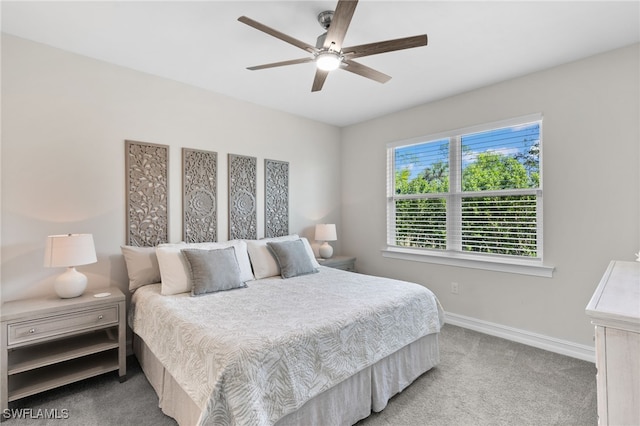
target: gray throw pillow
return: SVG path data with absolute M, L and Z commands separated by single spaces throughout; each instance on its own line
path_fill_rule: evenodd
M 319 271 L 312 263 L 304 244 L 299 238 L 298 240 L 277 242 L 268 242 L 267 245 L 279 265 L 282 278 L 287 278 L 314 273 Z
M 240 280 L 240 269 L 236 258 L 234 246 L 223 249 L 204 250 L 202 249 L 183 249 L 182 252 L 189 266 L 192 286 L 191 296 L 196 296 L 215 292 L 248 287 L 245 283 Z

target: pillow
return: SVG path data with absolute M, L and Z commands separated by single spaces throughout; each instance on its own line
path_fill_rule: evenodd
M 267 242 L 273 242 L 290 241 L 299 239 L 298 235 L 293 234 L 287 236 L 259 239 L 261 240 L 246 240 L 248 252 L 255 277 L 257 279 L 280 275 L 280 270 L 277 263 L 267 246 Z
M 314 268 L 319 268 L 320 265 L 315 256 L 312 248 L 309 242 L 306 238 L 302 237 L 299 239 L 304 243 L 306 251 L 309 257 Z
M 230 240 L 232 241 L 219 242 L 189 243 L 187 248 L 210 249 L 226 248 L 230 246 L 234 246 L 237 261 L 240 268 L 242 281 L 247 281 L 254 280 L 254 277 L 247 249 L 247 243 L 243 240 Z
M 124 257 L 127 269 L 129 280 L 129 290 L 133 291 L 142 286 L 162 281 L 155 247 L 121 246 L 121 251 Z
M 292 241 L 272 242 L 268 242 L 267 245 L 272 252 L 280 268 L 281 275 L 284 279 L 318 272 L 320 270 L 314 267 L 309 257 L 304 244 L 300 239 Z
M 240 269 L 236 258 L 234 246 L 229 248 L 208 250 L 200 249 L 183 249 L 182 252 L 189 266 L 192 285 L 191 296 L 197 296 L 210 293 L 248 287 L 240 278 Z
M 241 240 L 233 240 L 225 242 L 195 243 L 162 244 L 157 247 L 156 252 L 159 265 L 162 285 L 161 290 L 161 295 L 169 295 L 187 292 L 191 291 L 192 284 L 189 274 L 189 266 L 181 250 L 184 249 L 194 249 L 207 250 L 234 247 L 237 263 L 240 269 L 240 280 L 244 282 L 249 281 L 254 279 L 247 251 L 247 244 Z

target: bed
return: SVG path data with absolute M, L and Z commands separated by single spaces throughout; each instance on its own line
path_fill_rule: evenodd
M 163 412 L 177 420 L 180 425 L 350 425 L 385 407 L 389 399 L 439 362 L 438 333 L 443 322 L 443 312 L 434 294 L 421 285 L 327 268 L 316 263 L 307 241 L 296 236 L 288 236 L 284 239 L 165 246 L 156 248 L 161 280 L 143 285 L 136 278 L 134 263 L 124 250 L 132 291 L 129 323 L 134 333 L 134 351 L 146 376 L 156 392 Z M 212 253 L 233 247 L 241 285 L 227 291 L 206 292 L 194 298 L 198 282 L 188 258 L 198 250 Z M 278 244 L 284 241 L 299 241 L 293 257 L 312 264 L 312 272 L 289 274 L 291 266 L 276 255 L 269 243 Z M 183 286 L 166 287 L 178 274 Z M 175 263 L 167 274 L 167 251 Z M 158 276 L 152 273 L 145 281 L 152 281 Z M 225 269 L 217 262 L 215 270 Z M 244 281 L 250 272 L 253 279 Z

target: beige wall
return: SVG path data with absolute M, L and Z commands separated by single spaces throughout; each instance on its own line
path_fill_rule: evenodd
M 636 45 L 442 100 L 345 128 L 342 134 L 342 197 L 343 251 L 357 256 L 357 267 L 361 272 L 399 278 L 424 284 L 437 294 L 446 311 L 484 321 L 586 345 L 592 345 L 593 328 L 583 312 L 610 259 L 633 260 L 640 247 L 640 174 L 639 46 Z M 544 245 L 545 262 L 557 267 L 552 279 L 382 258 L 380 250 L 385 246 L 385 227 L 386 143 L 487 122 L 491 122 L 533 113 L 543 113 Z M 450 283 L 454 281 L 460 284 L 460 294 L 450 294 Z
M 125 241 L 125 188 L 124 139 L 170 145 L 170 240 L 181 240 L 181 147 L 216 151 L 218 155 L 218 240 L 227 240 L 227 153 L 258 157 L 258 214 L 259 236 L 263 236 L 263 163 L 265 158 L 288 161 L 290 165 L 290 231 L 313 238 L 313 224 L 322 221 L 339 223 L 339 132 L 338 128 L 243 102 L 175 82 L 115 66 L 14 37 L 2 35 L 2 205 L 1 265 L 3 301 L 40 294 L 52 294 L 52 281 L 61 270 L 42 267 L 46 235 L 72 232 L 94 234 L 98 263 L 78 268 L 89 277 L 89 285 L 95 287 L 114 285 L 127 288 L 126 272 L 119 248 Z

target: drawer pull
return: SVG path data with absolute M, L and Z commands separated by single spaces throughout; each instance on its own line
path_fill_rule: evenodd
M 32 334 L 36 332 L 36 329 L 35 328 L 31 328 L 29 331 L 30 334 Z
M 99 315 L 98 318 L 98 320 L 102 320 L 103 319 L 103 315 Z

